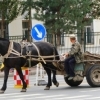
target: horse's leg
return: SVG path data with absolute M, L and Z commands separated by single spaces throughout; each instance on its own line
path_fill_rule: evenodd
M 52 81 L 57 88 L 59 85 L 58 81 L 57 83 L 56 74 L 56 70 L 52 70 L 53 74 L 53 78 Z
M 45 64 L 44 68 L 48 76 L 48 82 L 44 90 L 49 90 L 50 88 L 51 85 L 52 87 L 51 75 L 51 71 Z
M 21 67 L 17 66 L 19 67 L 16 67 L 17 73 L 18 71 L 19 76 L 22 81 L 23 85 L 21 92 L 26 92 L 27 85 L 25 81 L 24 82 L 24 77 L 22 72 Z
M 0 93 L 4 93 L 4 91 L 5 91 L 7 87 L 7 83 L 9 72 L 10 68 L 5 66 L 4 69 L 4 80 L 3 85 L 0 91 Z

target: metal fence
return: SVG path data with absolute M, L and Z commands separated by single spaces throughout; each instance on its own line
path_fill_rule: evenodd
M 52 34 L 47 34 L 47 36 L 41 41 L 49 42 L 53 44 L 57 47 L 59 54 L 61 54 L 69 51 L 71 46 L 71 44 L 69 40 L 69 34 L 62 34 L 58 36 L 56 35 L 53 36 Z M 85 33 L 84 36 L 83 40 L 84 42 L 84 50 L 87 51 L 91 52 L 92 53 L 99 53 L 100 55 L 100 32 L 94 32 L 96 33 L 92 32 L 90 33 Z M 20 35 L 21 36 L 9 36 L 9 40 L 14 40 L 12 41 L 20 42 L 24 36 Z M 80 34 L 76 34 L 77 40 L 81 43 L 82 40 L 82 36 Z

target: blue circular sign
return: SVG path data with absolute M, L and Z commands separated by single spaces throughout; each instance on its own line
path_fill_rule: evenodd
M 32 28 L 31 33 L 31 35 L 34 40 L 39 41 L 43 39 L 45 37 L 46 33 L 46 28 L 41 24 L 37 24 Z

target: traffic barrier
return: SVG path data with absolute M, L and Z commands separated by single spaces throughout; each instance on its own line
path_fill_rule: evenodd
M 14 87 L 17 88 L 22 88 L 23 85 L 18 73 L 17 72 L 15 68 L 14 70 Z M 25 67 L 22 67 L 22 71 L 24 76 L 24 79 L 27 84 L 28 88 L 29 86 L 29 68 Z
M 36 73 L 36 83 L 34 85 L 38 86 L 42 85 L 46 85 L 47 83 L 44 79 L 44 72 L 45 72 L 43 68 L 41 63 L 39 63 L 37 64 Z

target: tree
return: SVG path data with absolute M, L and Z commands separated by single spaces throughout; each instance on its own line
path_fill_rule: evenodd
M 0 3 L 1 19 L 2 19 L 1 22 L 1 34 L 3 38 L 4 36 L 4 25 L 6 22 L 7 25 L 12 21 L 19 15 L 21 10 L 21 6 L 19 0 L 1 0 Z
M 32 21 L 31 14 L 32 16 L 31 11 L 31 9 L 34 8 L 34 4 L 33 0 L 26 0 L 21 2 L 22 8 L 22 13 L 21 11 L 22 16 L 26 11 L 28 12 L 26 16 L 25 15 L 26 19 L 30 20 L 29 21 L 28 28 L 29 32 L 28 36 L 28 40 L 31 41 L 31 37 L 30 33 L 32 26 L 32 24 L 31 19 Z
M 47 33 L 52 34 L 53 34 L 53 36 L 52 43 L 56 45 L 57 42 L 57 45 L 60 45 L 60 39 L 63 27 L 62 26 L 64 25 L 63 16 L 64 12 L 62 11 L 61 10 L 61 9 L 64 5 L 64 0 L 38 0 L 40 1 L 36 1 L 34 2 L 35 8 L 33 9 L 36 9 L 36 14 L 34 14 L 34 17 L 35 19 L 43 21 L 44 25 L 46 26 L 47 32 Z M 57 41 L 55 44 L 56 39 L 55 41 L 56 38 L 54 37 L 57 36 Z
M 57 36 L 57 42 L 59 46 L 60 44 L 60 38 L 61 34 L 65 32 L 66 33 L 70 33 L 70 31 L 77 29 L 77 30 L 81 30 L 82 38 L 84 39 L 84 26 L 87 25 L 87 24 L 92 22 L 93 18 L 95 18 L 99 16 L 99 12 L 97 11 L 97 7 L 99 10 L 100 6 L 99 0 L 93 0 L 95 1 L 89 0 L 40 0 L 36 1 L 38 0 L 34 1 L 35 6 L 34 8 L 36 11 L 35 15 L 34 13 L 34 18 L 38 20 L 40 20 L 44 22 L 44 24 L 46 27 L 48 34 L 56 34 Z M 95 12 L 94 14 L 94 9 L 96 9 Z M 84 41 L 81 43 L 83 44 Z M 54 41 L 53 42 L 54 44 Z
M 69 13 L 66 13 L 66 15 L 65 22 L 67 17 L 67 22 L 68 20 L 70 24 L 67 25 L 70 26 L 68 25 L 72 26 L 71 25 L 73 26 L 74 25 L 73 29 L 77 29 L 80 34 L 81 38 L 81 43 L 84 49 L 85 43 L 85 39 L 84 28 L 85 26 L 90 24 L 91 22 L 92 24 L 93 19 L 98 18 L 100 15 L 100 10 L 97 9 L 100 9 L 100 4 L 99 0 L 92 1 L 90 0 L 73 0 L 73 2 L 69 1 L 71 0 L 66 0 L 66 4 L 69 4 L 64 7 L 66 8 L 62 10 L 66 10 L 64 11 Z M 76 22 L 76 25 L 73 24 Z

